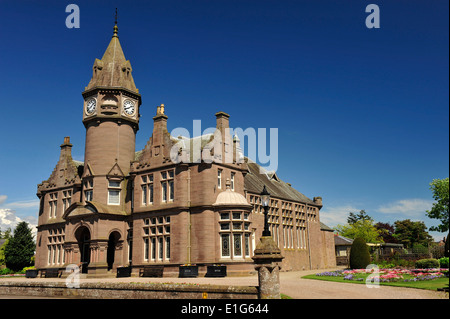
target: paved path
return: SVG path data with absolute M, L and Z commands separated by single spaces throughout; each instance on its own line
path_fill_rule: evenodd
M 348 283 L 341 283 L 317 280 L 302 279 L 301 277 L 310 274 L 314 274 L 318 272 L 329 271 L 325 269 L 323 270 L 297 271 L 280 273 L 281 292 L 295 299 L 449 299 L 448 293 L 418 289 L 395 287 L 380 286 L 379 288 L 369 288 L 365 285 Z M 169 277 L 159 278 L 153 278 L 131 277 L 128 278 L 80 279 L 80 282 L 146 282 L 165 283 L 169 282 L 184 283 L 212 284 L 217 285 L 232 285 L 255 286 L 259 285 L 257 275 L 252 276 L 238 277 L 212 278 L 201 277 L 197 278 L 173 278 Z M 0 280 L 17 281 L 32 280 L 33 282 L 46 281 L 55 281 L 64 282 L 64 279 L 47 279 L 43 278 L 27 279 L 23 278 L 0 278 Z

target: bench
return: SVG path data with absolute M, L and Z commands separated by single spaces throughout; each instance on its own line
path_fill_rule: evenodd
M 140 268 L 139 273 L 139 277 L 163 277 L 163 274 L 164 266 L 145 266 L 142 268 Z
M 44 275 L 44 278 L 59 278 L 61 275 L 59 269 L 42 269 L 40 273 L 40 274 L 41 279 Z

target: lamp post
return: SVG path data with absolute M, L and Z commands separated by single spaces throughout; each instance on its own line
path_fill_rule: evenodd
M 267 190 L 265 184 L 262 193 L 259 195 L 261 195 L 261 199 L 262 205 L 264 209 L 264 229 L 262 235 L 262 236 L 266 236 L 270 237 L 271 235 L 271 233 L 269 229 L 268 220 L 268 209 L 270 202 L 270 194 Z

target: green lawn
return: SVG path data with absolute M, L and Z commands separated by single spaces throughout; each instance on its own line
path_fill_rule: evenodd
M 436 290 L 439 288 L 443 288 L 449 286 L 449 278 L 444 277 L 431 280 L 427 281 L 405 282 L 401 281 L 395 282 L 380 282 L 380 285 L 387 286 L 393 286 L 413 288 L 432 290 Z M 301 278 L 308 279 L 312 279 L 330 281 L 347 283 L 360 284 L 364 284 L 368 274 L 360 274 L 354 277 L 357 278 L 362 278 L 362 281 L 348 280 L 344 280 L 344 276 L 336 277 L 332 276 L 328 276 L 306 275 Z M 410 276 L 404 275 L 404 279 L 411 278 Z

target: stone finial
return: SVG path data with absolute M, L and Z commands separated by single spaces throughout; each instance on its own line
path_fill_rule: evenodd
M 231 189 L 231 182 L 229 178 L 227 178 L 226 181 L 225 186 L 226 184 L 226 189 Z
M 313 200 L 316 204 L 321 205 L 322 205 L 322 197 L 314 197 Z
M 162 105 L 157 106 L 157 115 L 163 115 L 164 113 L 164 108 L 165 108 L 164 104 L 160 104 Z

